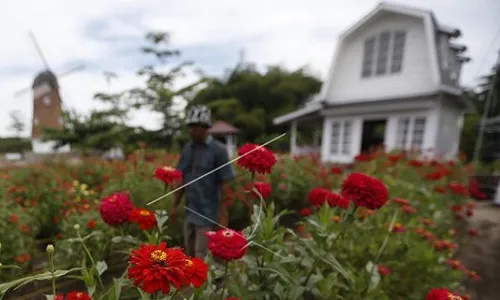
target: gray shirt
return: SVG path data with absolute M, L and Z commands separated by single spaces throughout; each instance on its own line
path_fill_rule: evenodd
M 223 182 L 234 178 L 235 176 L 232 166 L 230 164 L 209 175 L 185 187 L 184 192 L 187 207 L 212 220 L 217 223 L 221 198 L 222 186 Z M 197 178 L 228 162 L 229 160 L 225 145 L 210 137 L 205 142 L 199 143 L 190 142 L 184 148 L 179 161 L 177 165 L 177 169 L 183 172 L 183 179 L 185 183 Z M 187 210 L 185 212 L 186 221 L 192 224 L 202 226 L 211 226 L 215 224 Z

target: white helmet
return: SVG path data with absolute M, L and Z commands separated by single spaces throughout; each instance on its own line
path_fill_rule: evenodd
M 187 125 L 194 124 L 200 124 L 209 127 L 211 126 L 211 113 L 210 109 L 206 106 L 202 105 L 198 105 L 191 107 L 188 111 L 186 116 L 186 120 L 185 120 Z

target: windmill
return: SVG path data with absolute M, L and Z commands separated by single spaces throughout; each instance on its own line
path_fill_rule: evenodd
M 50 128 L 61 129 L 63 125 L 63 104 L 60 96 L 59 89 L 58 79 L 84 69 L 85 66 L 80 65 L 61 73 L 57 76 L 52 72 L 34 34 L 30 31 L 29 35 L 34 46 L 45 68 L 45 69 L 36 76 L 31 87 L 28 87 L 18 91 L 14 95 L 16 98 L 31 90 L 33 91 L 33 103 L 32 130 L 31 139 L 32 137 L 33 152 L 38 153 L 49 153 L 53 152 L 53 142 L 42 142 L 42 128 Z M 69 147 L 59 149 L 59 152 L 69 152 Z

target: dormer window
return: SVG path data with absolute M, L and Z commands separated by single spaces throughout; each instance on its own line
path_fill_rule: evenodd
M 405 31 L 384 31 L 377 35 L 367 38 L 364 43 L 363 63 L 362 72 L 362 77 L 378 76 L 390 73 L 401 73 L 406 33 Z

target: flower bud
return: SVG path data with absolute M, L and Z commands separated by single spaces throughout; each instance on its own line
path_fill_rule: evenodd
M 50 245 L 47 245 L 46 250 L 47 253 L 52 254 L 55 250 L 54 246 L 52 244 L 48 244 Z
M 75 230 L 79 230 L 80 229 L 80 225 L 79 224 L 75 224 L 74 227 Z

